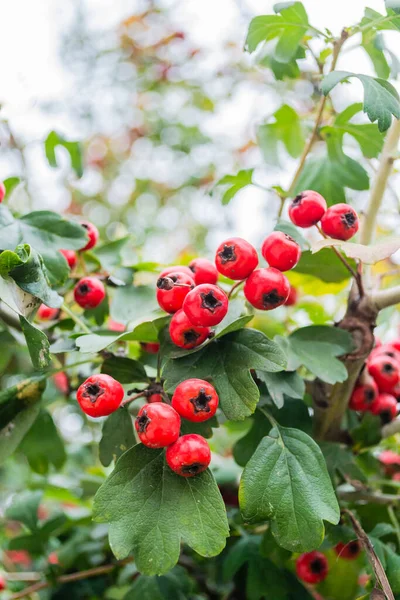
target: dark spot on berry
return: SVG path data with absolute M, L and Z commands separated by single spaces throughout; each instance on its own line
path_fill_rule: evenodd
M 356 222 L 357 218 L 354 212 L 352 211 L 348 211 L 341 216 L 341 220 L 343 224 L 347 229 L 351 229 L 354 225 Z
M 393 373 L 395 369 L 394 369 L 393 365 L 389 363 L 385 363 L 382 367 L 382 372 L 388 374 L 389 374 Z
M 356 540 L 348 544 L 347 547 L 348 552 L 353 555 L 357 555 L 359 553 L 360 549 L 360 545 L 358 541 Z
M 169 290 L 173 289 L 174 285 L 175 280 L 176 282 L 176 276 L 175 279 L 171 277 L 160 277 L 157 281 L 156 286 L 157 284 L 157 288 L 165 290 Z
M 391 411 L 387 410 L 384 410 L 379 413 L 381 420 L 382 424 L 385 425 L 391 422 L 392 418 L 392 414 Z
M 89 225 L 86 223 L 81 223 L 81 226 L 87 230 L 89 229 Z
M 97 384 L 93 383 L 91 384 L 87 384 L 85 387 L 85 391 L 83 395 L 86 399 L 87 397 L 91 403 L 95 403 L 102 394 L 104 394 L 104 389 Z
M 375 398 L 375 392 L 371 389 L 365 389 L 364 392 L 364 397 L 365 401 L 369 403 L 372 402 Z
M 199 392 L 199 394 L 195 397 L 190 399 L 190 403 L 193 405 L 195 413 L 203 412 L 210 413 L 210 408 L 209 404 L 212 399 L 212 395 L 207 395 L 203 387 Z
M 189 269 L 194 273 L 196 272 L 196 269 L 194 265 L 189 265 Z
M 184 332 L 183 335 L 184 340 L 185 344 L 189 344 L 196 343 L 200 336 L 201 335 L 192 329 L 191 329 Z
M 86 294 L 90 291 L 90 287 L 87 284 L 83 283 L 84 284 L 80 284 L 78 288 L 80 294 Z
M 236 261 L 237 257 L 235 253 L 235 247 L 234 245 L 230 245 L 224 244 L 224 246 L 223 250 L 218 253 L 221 259 L 222 264 L 224 264 L 228 262 L 231 262 Z
M 137 429 L 139 433 L 144 433 L 146 430 L 151 421 L 146 412 L 144 411 L 141 415 L 136 418 Z
M 390 351 L 385 351 L 385 355 L 389 356 L 393 358 L 395 357 L 395 353 Z
M 324 572 L 326 568 L 324 562 L 320 559 L 318 558 L 311 561 L 310 565 L 310 569 L 312 573 L 316 574 L 320 574 Z
M 285 233 L 284 235 L 286 240 L 290 241 L 291 242 L 295 242 L 294 238 L 293 238 L 289 235 Z
M 202 300 L 201 305 L 202 308 L 204 308 L 212 313 L 219 307 L 222 306 L 222 302 L 216 298 L 213 291 L 212 290 L 208 292 L 200 294 Z
M 264 308 L 265 307 L 273 307 L 278 305 L 282 303 L 285 299 L 283 296 L 279 295 L 278 290 L 274 289 L 269 292 L 263 295 L 262 299 Z
M 192 463 L 191 465 L 183 466 L 181 469 L 181 473 L 185 473 L 193 475 L 195 475 L 202 470 L 204 466 L 200 463 Z
M 295 206 L 300 204 L 304 196 L 304 194 L 303 193 L 299 193 L 294 199 L 293 198 L 292 205 L 296 205 Z

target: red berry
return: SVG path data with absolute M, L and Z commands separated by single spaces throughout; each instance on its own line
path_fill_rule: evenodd
M 119 332 L 124 332 L 126 328 L 125 325 L 122 324 L 109 318 L 108 321 L 108 328 L 110 331 Z
M 178 440 L 181 422 L 179 414 L 169 405 L 161 402 L 156 402 L 149 405 L 146 405 L 141 408 L 135 421 L 135 428 L 138 433 L 139 440 L 146 446 L 152 448 L 159 448 L 168 446 Z
M 397 402 L 400 402 L 400 381 L 399 383 L 395 385 L 392 389 L 390 393 L 396 398 Z
M 391 450 L 385 450 L 380 453 L 378 457 L 379 461 L 385 465 L 399 465 L 400 467 L 400 455 L 397 453 Z
M 381 392 L 390 392 L 400 379 L 400 368 L 397 361 L 391 357 L 382 354 L 375 357 L 368 361 L 368 370 L 370 374 L 374 379 L 378 387 Z
M 87 244 L 83 247 L 82 246 L 81 251 L 85 251 L 90 249 L 94 247 L 98 241 L 99 235 L 98 229 L 91 223 L 87 221 L 83 221 L 79 224 L 85 229 L 88 236 L 88 240 Z
M 172 398 L 172 405 L 181 417 L 193 422 L 200 422 L 208 420 L 215 415 L 218 406 L 219 400 L 216 390 L 210 383 L 201 379 L 192 378 L 180 383 L 177 387 Z
M 339 203 L 327 209 L 321 220 L 321 227 L 323 232 L 328 236 L 335 239 L 347 240 L 354 236 L 358 230 L 359 226 L 359 219 L 355 210 L 347 204 L 343 203 Z
M 360 411 L 366 411 L 370 409 L 371 405 L 376 399 L 378 395 L 378 388 L 374 380 L 372 379 L 366 384 L 358 385 L 354 388 L 349 404 L 349 408 L 353 410 Z
M 289 295 L 287 299 L 284 304 L 287 306 L 292 306 L 296 304 L 298 300 L 298 293 L 297 289 L 293 286 L 291 284 L 290 288 Z
M 56 552 L 51 552 L 48 557 L 48 563 L 54 565 L 58 565 L 60 564 L 58 556 Z
M 64 372 L 61 372 L 57 373 L 53 376 L 53 380 L 54 384 L 59 391 L 64 395 L 68 395 L 70 390 L 68 377 L 66 373 Z
M 81 384 L 77 391 L 77 399 L 83 412 L 92 417 L 100 417 L 109 415 L 119 407 L 124 397 L 124 390 L 121 384 L 109 375 L 103 374 L 97 374 L 89 377 L 85 382 Z
M 174 313 L 180 309 L 186 296 L 195 286 L 194 281 L 192 277 L 180 272 L 173 272 L 164 277 L 160 277 L 157 281 L 157 290 L 156 295 L 158 303 L 163 310 L 169 313 Z
M 5 590 L 7 586 L 6 581 L 0 574 L 0 591 L 1 591 Z
M 58 318 L 59 314 L 59 309 L 49 307 L 42 303 L 38 310 L 37 315 L 38 319 L 39 319 L 43 321 L 50 320 L 54 320 Z
M 178 347 L 186 349 L 191 349 L 202 344 L 210 335 L 211 331 L 210 327 L 201 327 L 193 325 L 183 310 L 179 310 L 174 315 L 171 320 L 169 327 L 169 331 L 172 342 Z
M 387 344 L 391 346 L 395 349 L 400 352 L 400 340 L 395 340 L 390 342 Z
M 286 271 L 295 267 L 300 259 L 301 255 L 301 249 L 298 243 L 290 236 L 280 231 L 275 231 L 266 238 L 262 246 L 262 254 L 268 265 L 282 271 Z
M 160 273 L 159 277 L 165 277 L 171 273 L 177 273 L 175 272 L 183 273 L 188 276 L 192 278 L 193 278 L 193 273 L 191 269 L 187 266 L 177 265 L 179 266 L 171 266 L 167 267 Z
M 11 562 L 21 565 L 25 567 L 30 567 L 32 563 L 32 559 L 30 555 L 27 551 L 23 550 L 8 550 L 4 552 L 4 553 Z
M 152 403 L 162 403 L 163 399 L 161 394 L 157 393 L 154 393 L 147 397 L 147 403 L 151 404 Z
M 358 540 L 354 540 L 347 543 L 339 542 L 334 548 L 335 551 L 339 558 L 349 560 L 356 560 L 361 552 L 361 545 Z
M 6 190 L 5 186 L 3 182 L 0 182 L 0 203 L 2 203 L 4 199 L 6 194 Z
M 296 571 L 298 578 L 309 584 L 315 584 L 321 582 L 327 577 L 328 571 L 328 562 L 325 556 L 321 553 L 317 551 L 314 551 L 302 554 L 296 561 Z
M 285 303 L 290 293 L 290 284 L 285 275 L 275 268 L 270 267 L 254 271 L 246 281 L 244 288 L 244 294 L 249 303 L 261 310 L 271 310 Z
M 218 279 L 218 272 L 216 268 L 213 263 L 208 260 L 204 258 L 198 258 L 190 261 L 189 267 L 192 271 L 194 280 L 196 285 L 207 284 L 216 284 Z
M 207 442 L 202 436 L 195 434 L 188 434 L 180 437 L 175 443 L 168 447 L 166 454 L 167 463 L 172 470 L 179 475 L 185 477 L 192 477 L 206 470 L 210 463 L 211 459 L 211 453 Z
M 74 298 L 78 305 L 85 309 L 95 308 L 105 299 L 105 290 L 104 286 L 100 280 L 94 277 L 83 277 L 76 285 L 74 289 Z
M 304 228 L 311 227 L 320 221 L 327 209 L 327 205 L 325 199 L 318 193 L 312 190 L 308 190 L 301 193 L 294 198 L 289 209 L 289 216 L 292 222 L 299 227 Z
M 393 420 L 397 415 L 397 402 L 395 398 L 391 395 L 386 393 L 380 393 L 375 401 L 371 404 L 370 410 L 372 414 L 380 416 L 383 423 L 386 424 Z
M 186 297 L 183 304 L 183 309 L 190 322 L 194 325 L 204 327 L 216 325 L 221 322 L 226 315 L 228 310 L 228 298 L 224 291 L 218 287 L 210 284 L 203 284 L 194 288 Z
M 76 251 L 65 249 L 59 250 L 66 260 L 71 270 L 74 269 L 77 264 L 77 256 L 75 252 Z
M 160 348 L 160 344 L 158 343 L 140 343 L 142 350 L 150 354 L 156 354 L 158 353 Z
M 254 247 L 245 240 L 237 237 L 233 237 L 226 240 L 218 247 L 215 258 L 215 262 L 218 272 L 227 277 L 234 280 L 242 280 L 247 278 L 254 270 L 258 264 L 258 256 Z
M 400 353 L 393 345 L 389 344 L 381 344 L 381 345 L 373 349 L 368 358 L 368 362 L 371 362 L 375 357 L 383 355 L 388 356 L 400 363 Z

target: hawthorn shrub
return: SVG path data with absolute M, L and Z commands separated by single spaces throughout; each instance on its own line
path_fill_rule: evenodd
M 42 210 L 18 215 L 13 206 L 14 177 L 0 185 L 0 293 L 2 390 L 0 394 L 0 456 L 5 483 L 14 489 L 3 492 L 4 516 L 1 586 L 5 598 L 23 598 L 37 593 L 44 598 L 176 598 L 323 599 L 400 598 L 399 450 L 400 339 L 394 307 L 400 302 L 399 270 L 391 257 L 400 247 L 400 238 L 387 236 L 377 222 L 398 154 L 400 131 L 400 99 L 388 77 L 397 77 L 398 59 L 386 48 L 382 31 L 400 31 L 400 4 L 395 0 L 387 0 L 385 15 L 367 8 L 360 23 L 344 29 L 339 37 L 313 27 L 301 1 L 276 4 L 274 14 L 256 17 L 250 22 L 244 50 L 254 56 L 254 69 L 283 82 L 289 98 L 257 131 L 257 140 L 267 163 L 276 165 L 284 151 L 298 161 L 289 183 L 269 188 L 276 198 L 264 238 L 258 247 L 239 237 L 222 238 L 213 255 L 180 257 L 172 266 L 132 259 L 133 242 L 129 236 L 110 241 L 87 219 Z M 254 169 L 242 169 L 215 182 L 210 192 L 215 202 L 229 203 L 244 186 L 257 185 Z M 377 77 L 337 70 L 338 58 L 355 42 L 369 55 Z M 55 148 L 61 145 L 69 154 L 76 177 L 82 176 L 84 165 L 79 144 L 52 132 L 44 144 L 50 166 L 57 167 Z M 303 78 L 315 84 L 312 113 L 297 112 L 290 103 L 292 82 Z M 363 100 L 336 111 L 335 98 L 353 77 L 363 85 Z M 315 62 L 315 72 L 302 68 L 305 56 Z M 70 435 L 60 433 L 63 419 L 69 420 Z M 378 321 L 384 340 L 373 336 Z

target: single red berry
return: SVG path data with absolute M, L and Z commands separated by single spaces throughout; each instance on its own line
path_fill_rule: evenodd
M 323 196 L 316 192 L 311 190 L 308 190 L 301 193 L 294 198 L 289 209 L 289 216 L 292 222 L 297 226 L 303 228 L 311 227 L 320 221 L 327 209 L 327 205 Z
M 258 256 L 254 247 L 244 239 L 236 237 L 228 239 L 221 243 L 216 252 L 215 262 L 218 272 L 227 277 L 234 280 L 242 280 L 247 278 L 254 270 L 258 264 Z
M 183 310 L 179 310 L 174 315 L 171 320 L 169 327 L 169 331 L 172 342 L 178 347 L 186 349 L 191 349 L 202 344 L 211 334 L 211 329 L 208 327 L 201 327 L 193 325 Z
M 88 236 L 88 241 L 85 246 L 81 248 L 81 251 L 86 251 L 94 247 L 98 241 L 99 235 L 98 229 L 91 223 L 87 221 L 83 221 L 79 224 L 85 229 Z
M 97 374 L 89 377 L 85 382 L 81 384 L 77 391 L 77 399 L 83 412 L 92 417 L 100 417 L 109 415 L 119 407 L 124 397 L 124 390 L 121 384 L 109 375 L 105 374 Z
M 5 186 L 3 182 L 0 182 L 0 203 L 2 203 L 4 199 L 6 194 L 6 190 Z
M 354 540 L 347 543 L 339 542 L 334 548 L 335 551 L 339 558 L 347 560 L 356 560 L 361 552 L 361 545 L 358 540 Z
M 162 395 L 158 393 L 154 393 L 147 397 L 147 403 L 151 404 L 154 403 L 162 403 L 163 399 Z
M 159 277 L 165 277 L 172 273 L 177 273 L 175 272 L 183 273 L 188 276 L 192 278 L 193 278 L 193 273 L 191 269 L 187 266 L 178 265 L 176 266 L 171 266 L 167 267 L 160 273 Z
M 244 294 L 249 303 L 260 310 L 272 310 L 285 303 L 290 293 L 290 284 L 285 275 L 275 268 L 270 267 L 254 271 L 246 281 L 244 288 Z
M 174 313 L 180 309 L 186 296 L 195 286 L 194 281 L 192 277 L 180 272 L 173 272 L 164 277 L 160 277 L 157 281 L 157 290 L 156 295 L 158 303 L 162 309 L 168 313 Z
M 293 286 L 291 284 L 290 288 L 289 295 L 287 299 L 284 304 L 287 306 L 292 306 L 296 304 L 298 300 L 298 293 L 297 289 Z
M 38 319 L 43 321 L 50 320 L 54 320 L 58 318 L 60 310 L 56 308 L 52 308 L 45 305 L 46 304 L 41 304 L 41 305 L 38 310 L 37 315 Z
M 296 561 L 296 571 L 298 578 L 307 583 L 314 584 L 321 582 L 328 576 L 328 561 L 324 554 L 317 551 L 313 551 L 311 552 L 302 554 Z
M 204 380 L 193 378 L 182 382 L 177 387 L 173 395 L 171 404 L 181 417 L 193 422 L 200 422 L 208 420 L 215 415 L 218 406 L 219 400 L 216 390 L 211 384 Z
M 66 260 L 71 270 L 75 268 L 77 264 L 77 256 L 75 252 L 76 251 L 65 249 L 59 250 Z
M 393 345 L 384 343 L 373 349 L 370 354 L 368 358 L 368 362 L 371 362 L 375 357 L 384 355 L 388 356 L 394 359 L 400 364 L 400 353 Z
M 94 277 L 83 277 L 76 285 L 74 289 L 74 298 L 78 305 L 85 309 L 95 308 L 105 299 L 105 290 L 104 286 L 100 280 Z
M 196 258 L 190 262 L 189 267 L 192 271 L 194 280 L 196 285 L 207 284 L 216 284 L 218 279 L 218 272 L 215 266 L 208 259 L 202 258 Z
M 379 454 L 378 458 L 380 462 L 387 466 L 390 465 L 396 465 L 400 466 L 400 454 L 397 453 L 391 450 L 387 450 L 383 451 Z
M 60 564 L 58 556 L 56 552 L 51 552 L 48 557 L 48 563 L 54 565 L 58 565 Z
M 0 591 L 1 591 L 5 590 L 7 586 L 5 578 L 0 575 Z
M 397 402 L 400 402 L 400 382 L 394 386 L 390 392 L 392 396 L 393 395 L 396 398 Z
M 168 446 L 178 440 L 181 421 L 179 414 L 169 405 L 161 402 L 155 402 L 141 408 L 135 421 L 135 428 L 138 434 L 140 441 L 146 446 L 152 448 L 159 448 Z
M 141 344 L 140 344 L 143 351 L 148 353 L 151 354 L 156 354 L 158 353 L 160 348 L 160 344 L 158 343 L 150 343 L 152 342 L 145 343 L 141 342 Z
M 224 291 L 218 287 L 210 284 L 203 284 L 194 288 L 186 297 L 183 304 L 183 309 L 190 322 L 194 325 L 204 327 L 216 325 L 221 322 L 228 312 L 228 298 Z
M 391 346 L 395 349 L 400 352 L 400 340 L 394 340 L 390 342 L 387 344 Z
M 368 371 L 377 384 L 380 391 L 383 392 L 390 392 L 399 381 L 400 379 L 400 368 L 399 364 L 396 360 L 389 356 L 383 354 L 374 357 L 367 363 L 368 367 Z
M 262 248 L 262 254 L 268 265 L 282 271 L 286 271 L 295 267 L 300 259 L 301 255 L 301 249 L 298 243 L 290 236 L 280 231 L 275 231 L 268 236 L 263 243 Z
M 110 331 L 119 332 L 124 332 L 126 328 L 124 324 L 118 322 L 113 320 L 114 319 L 109 318 L 107 324 L 108 324 L 108 328 Z
M 327 209 L 321 220 L 321 227 L 323 232 L 328 236 L 335 239 L 347 240 L 354 236 L 358 230 L 359 226 L 359 219 L 355 210 L 347 204 L 343 203 L 339 203 Z
M 61 372 L 57 373 L 53 376 L 53 380 L 54 384 L 59 391 L 64 395 L 68 395 L 70 390 L 68 377 L 66 373 L 64 372 Z
M 360 411 L 366 411 L 370 409 L 371 405 L 376 399 L 378 395 L 378 387 L 372 378 L 367 384 L 358 385 L 354 388 L 349 404 L 349 408 L 353 410 Z
M 32 565 L 32 559 L 30 555 L 27 551 L 23 550 L 8 550 L 4 552 L 4 553 L 11 562 L 21 565 L 28 568 Z
M 372 414 L 380 416 L 383 424 L 386 424 L 393 420 L 397 415 L 397 402 L 395 398 L 391 395 L 386 393 L 380 393 L 376 399 L 372 404 L 370 408 L 370 411 Z
M 211 453 L 207 441 L 201 436 L 197 434 L 188 434 L 180 437 L 175 443 L 168 447 L 166 454 L 166 460 L 169 467 L 177 474 L 184 477 L 192 477 L 206 470 L 210 463 L 211 459 Z

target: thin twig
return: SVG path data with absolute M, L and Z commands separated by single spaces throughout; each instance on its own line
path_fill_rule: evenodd
M 228 294 L 228 299 L 230 299 L 233 293 L 240 285 L 244 284 L 245 280 L 241 280 L 241 281 L 236 282 L 231 288 Z
M 61 308 L 86 334 L 90 334 L 92 333 L 90 330 L 82 320 L 64 303 Z
M 395 530 L 399 549 L 400 549 L 400 525 L 395 513 L 394 507 L 392 506 L 388 506 L 388 511 L 389 517 Z
M 385 505 L 392 504 L 398 504 L 400 501 L 400 495 L 378 493 L 359 490 L 352 491 L 342 490 L 338 490 L 337 494 L 342 500 L 354 502 L 367 502 L 373 504 Z

